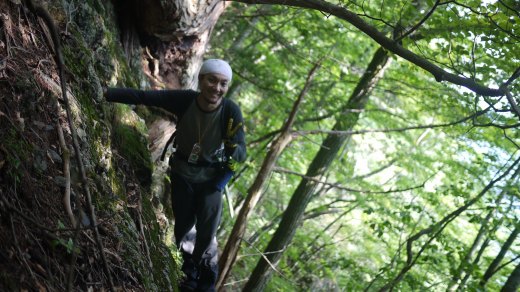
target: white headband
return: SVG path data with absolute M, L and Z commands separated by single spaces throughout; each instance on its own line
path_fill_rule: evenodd
M 232 77 L 232 70 L 229 64 L 225 61 L 218 59 L 209 59 L 205 61 L 204 61 L 201 68 L 199 72 L 199 76 L 200 75 L 211 73 L 216 73 L 221 74 L 225 76 L 231 81 Z

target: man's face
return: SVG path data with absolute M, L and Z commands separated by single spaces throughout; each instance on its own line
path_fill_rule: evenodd
M 223 97 L 228 90 L 229 86 L 229 82 L 228 78 L 224 75 L 216 73 L 207 73 L 209 74 L 199 75 L 199 85 L 201 92 L 201 106 L 206 106 L 213 109 L 219 106 L 221 102 Z

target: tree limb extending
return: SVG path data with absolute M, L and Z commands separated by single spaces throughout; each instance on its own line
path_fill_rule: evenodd
M 504 83 L 504 86 L 508 86 L 515 80 L 520 77 L 520 67 L 518 67 L 508 80 Z
M 333 15 L 348 22 L 367 35 L 386 49 L 431 73 L 438 82 L 445 81 L 462 86 L 478 94 L 485 96 L 504 96 L 504 88 L 491 88 L 480 84 L 471 79 L 447 72 L 441 68 L 422 57 L 403 47 L 393 40 L 366 22 L 359 16 L 346 8 L 321 0 L 234 0 L 232 1 L 250 4 L 274 4 L 311 9 L 323 12 L 327 14 Z

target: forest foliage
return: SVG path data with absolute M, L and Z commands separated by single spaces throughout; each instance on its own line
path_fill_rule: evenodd
M 518 226 L 519 212 L 518 169 L 519 115 L 505 96 L 485 96 L 449 82 L 437 82 L 434 75 L 390 52 L 391 61 L 383 76 L 372 90 L 365 108 L 356 110 L 348 108 L 348 100 L 380 45 L 346 21 L 323 12 L 280 5 L 235 5 L 231 6 L 221 18 L 212 36 L 209 56 L 223 56 L 231 61 L 236 73 L 231 97 L 240 103 L 246 117 L 250 157 L 232 187 L 234 207 L 239 207 L 259 168 L 272 141 L 283 126 L 313 64 L 323 59 L 322 64 L 302 105 L 293 128 L 293 140 L 276 162 L 276 166 L 265 185 L 259 203 L 252 213 L 228 287 L 240 287 L 247 282 L 252 270 L 264 260 L 260 252 L 283 254 L 272 274 L 267 290 L 321 290 L 338 289 L 346 291 L 398 289 L 403 290 L 471 290 L 485 287 L 491 291 L 500 290 L 518 264 L 518 241 L 507 249 L 507 258 L 489 281 L 482 283 L 482 277 L 508 238 Z M 397 39 L 403 47 L 445 71 L 494 89 L 509 81 L 510 94 L 518 104 L 518 47 L 520 22 L 517 5 L 511 1 L 468 1 L 464 3 L 433 1 L 410 2 L 394 1 L 339 1 L 336 5 L 352 11 L 389 38 Z M 284 213 L 291 213 L 289 202 L 300 181 L 319 179 L 294 237 L 282 251 L 266 249 Z M 330 166 L 317 177 L 304 177 L 326 136 L 331 134 L 346 135 L 348 139 Z M 336 121 L 355 116 L 357 120 L 347 132 L 331 132 Z M 221 242 L 225 240 L 234 222 L 227 211 L 222 226 Z

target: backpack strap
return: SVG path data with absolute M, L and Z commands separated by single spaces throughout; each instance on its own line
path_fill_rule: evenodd
M 223 100 L 223 107 L 220 119 L 221 127 L 221 133 L 222 139 L 228 138 L 226 136 L 226 128 L 227 130 L 226 124 L 229 119 L 230 111 L 230 103 L 225 97 Z
M 175 129 L 174 131 L 166 143 L 162 152 L 160 159 L 162 161 L 164 161 L 169 145 L 175 140 L 177 130 Z

